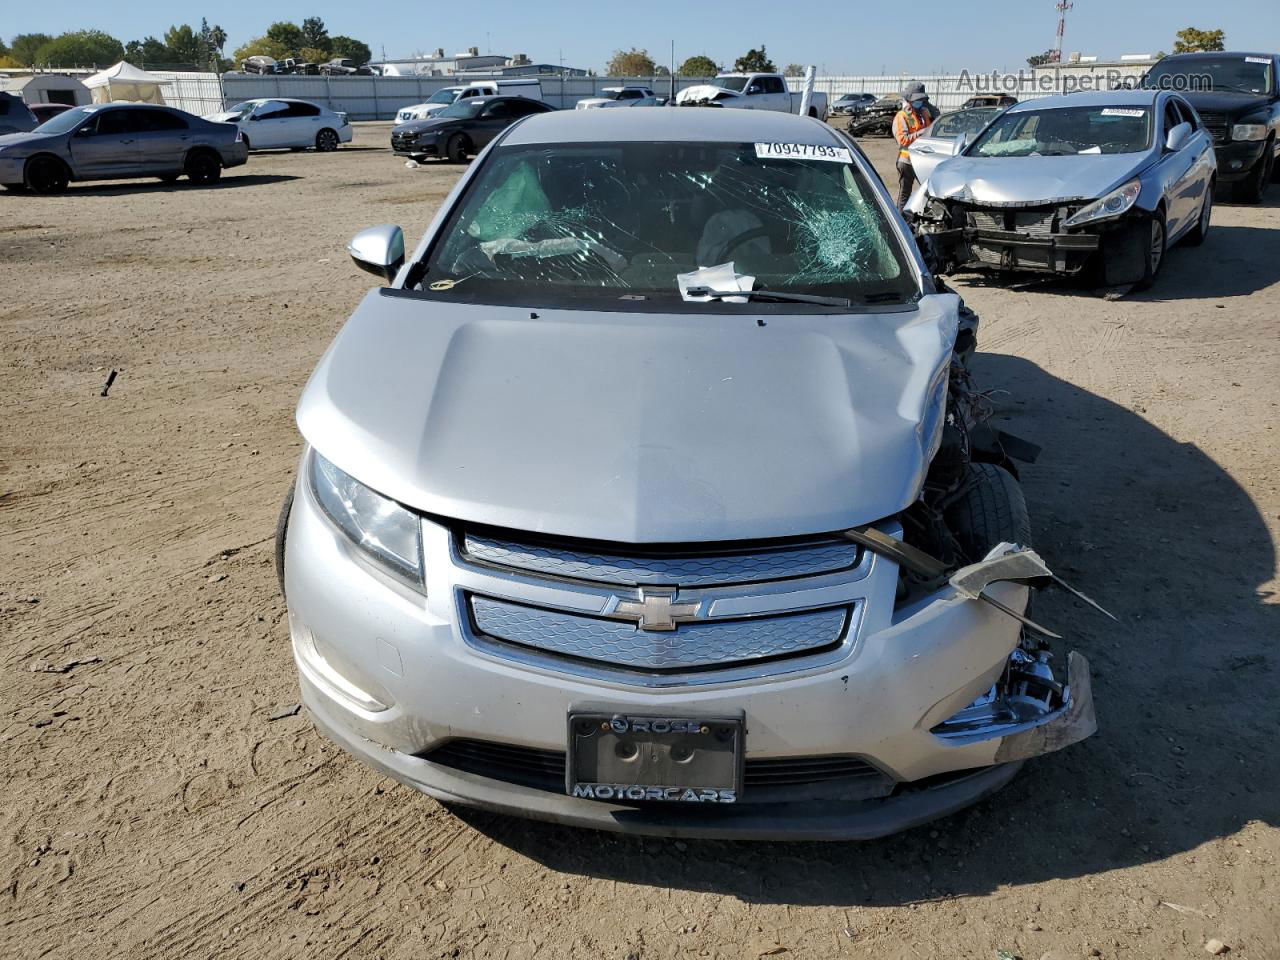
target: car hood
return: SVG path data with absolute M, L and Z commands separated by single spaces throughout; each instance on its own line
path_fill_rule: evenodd
M 935 169 L 928 181 L 929 194 L 937 198 L 996 204 L 1032 204 L 1099 197 L 1125 179 L 1137 174 L 1148 162 L 1148 153 L 1056 157 L 1004 157 L 990 158 L 962 156 L 947 159 Z
M 466 118 L 453 117 L 443 118 L 434 117 L 423 119 L 415 119 L 396 125 L 395 130 L 401 133 L 420 133 L 440 129 L 449 125 L 464 122 Z
M 63 139 L 64 135 L 60 134 L 41 134 L 34 132 L 17 132 L 0 135 L 0 148 L 22 146 L 33 148 L 44 146 L 51 146 Z
M 574 537 L 637 543 L 737 540 L 833 531 L 890 516 L 915 501 L 940 435 L 948 370 L 957 327 L 958 297 L 934 294 L 906 311 L 846 315 L 770 316 L 764 327 L 752 316 L 667 315 L 545 310 L 450 304 L 397 291 L 374 290 L 366 297 L 331 345 L 304 390 L 296 418 L 306 440 L 333 463 L 376 490 L 421 511 L 459 520 Z
M 1181 94 L 1199 111 L 1208 111 L 1226 114 L 1230 117 L 1244 116 L 1256 111 L 1262 111 L 1269 105 L 1268 97 L 1247 94 L 1224 92 L 1200 92 L 1186 91 Z
M 239 116 L 238 112 L 220 112 L 205 116 L 204 119 L 213 122 L 234 122 L 238 120 Z

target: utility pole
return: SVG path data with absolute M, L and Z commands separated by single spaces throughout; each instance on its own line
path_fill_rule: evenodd
M 1053 58 L 1053 62 L 1060 63 L 1062 58 L 1062 52 L 1066 14 L 1073 6 L 1072 0 L 1061 0 L 1055 5 L 1059 15 L 1057 24 L 1056 37 Z

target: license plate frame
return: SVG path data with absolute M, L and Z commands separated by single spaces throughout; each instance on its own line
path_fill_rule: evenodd
M 745 724 L 742 717 L 683 717 L 587 709 L 569 711 L 568 718 L 565 792 L 573 797 L 612 802 L 649 802 L 713 804 L 736 803 L 740 798 L 743 784 Z

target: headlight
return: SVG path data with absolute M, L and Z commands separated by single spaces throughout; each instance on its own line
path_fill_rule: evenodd
M 1085 207 L 1064 222 L 1063 226 L 1069 228 L 1116 217 L 1128 211 L 1135 203 L 1141 191 L 1142 185 L 1140 180 L 1136 179 L 1127 183 L 1098 200 Z
M 395 575 L 420 586 L 423 582 L 423 573 L 420 520 L 417 516 L 397 503 L 376 493 L 336 467 L 313 450 L 311 454 L 310 482 L 313 493 L 326 514 L 345 535 L 374 561 Z
M 1238 141 L 1255 141 L 1267 139 L 1268 131 L 1266 124 L 1250 123 L 1243 124 L 1234 124 L 1231 129 L 1231 139 Z

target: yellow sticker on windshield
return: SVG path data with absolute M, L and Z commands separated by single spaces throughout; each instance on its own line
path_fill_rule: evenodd
M 806 159 L 821 160 L 848 164 L 852 162 L 851 151 L 847 148 L 815 144 L 778 142 L 758 142 L 754 145 L 757 158 L 764 159 Z

